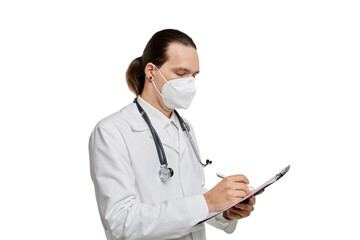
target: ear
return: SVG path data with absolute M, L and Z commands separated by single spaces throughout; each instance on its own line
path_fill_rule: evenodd
M 155 65 L 152 63 L 150 62 L 149 61 L 145 67 L 144 72 L 145 70 L 145 79 L 146 81 L 150 81 L 150 82 L 154 80 L 154 72 L 156 69 L 155 70 Z M 149 78 L 151 77 L 152 79 Z

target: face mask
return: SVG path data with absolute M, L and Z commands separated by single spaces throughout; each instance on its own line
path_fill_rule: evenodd
M 189 107 L 194 97 L 196 92 L 194 80 L 194 77 L 190 77 L 173 79 L 169 81 L 167 81 L 160 71 L 155 64 L 155 66 L 165 81 L 166 82 L 163 86 L 161 93 L 157 88 L 153 80 L 152 82 L 160 95 L 165 106 L 171 109 L 180 109 L 178 108 L 186 109 Z

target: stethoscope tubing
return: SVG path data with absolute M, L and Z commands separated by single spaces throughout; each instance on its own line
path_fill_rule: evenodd
M 152 125 L 150 120 L 146 113 L 140 105 L 139 105 L 136 100 L 136 104 L 142 116 L 149 127 L 151 133 L 153 137 L 156 149 L 159 157 L 160 163 L 160 164 L 166 166 L 167 168 L 167 161 L 166 157 L 165 152 L 162 145 L 159 137 L 157 133 Z M 134 101 L 135 102 L 136 98 Z
M 159 137 L 156 131 L 152 125 L 150 120 L 148 116 L 144 110 L 137 101 L 136 97 L 133 102 L 136 103 L 137 107 L 143 118 L 147 124 L 153 137 L 156 148 L 161 166 L 161 167 L 165 167 L 167 170 L 167 161 L 165 152 L 163 148 L 163 146 Z M 201 162 L 201 159 L 197 148 L 190 133 L 190 128 L 188 124 L 184 122 L 184 121 L 181 116 L 180 116 L 176 110 L 174 110 L 174 111 L 178 118 L 182 129 L 186 134 L 194 151 L 194 152 L 199 163 L 204 167 L 212 163 L 212 162 L 207 159 L 206 163 L 205 164 Z M 173 170 L 169 168 L 171 172 L 171 177 L 173 174 Z
M 199 151 L 196 146 L 190 133 L 190 128 L 188 124 L 186 123 L 185 122 L 176 110 L 174 110 L 174 111 L 178 118 L 183 131 L 185 132 L 188 137 L 188 138 L 196 156 L 198 161 L 203 167 L 207 166 L 207 165 L 212 163 L 213 162 L 207 159 L 206 164 L 202 163 L 199 153 Z

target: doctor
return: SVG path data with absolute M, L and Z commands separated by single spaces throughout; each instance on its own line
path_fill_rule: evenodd
M 201 240 L 206 239 L 204 223 L 196 225 L 211 213 L 219 211 L 234 204 L 251 192 L 247 186 L 249 180 L 243 175 L 234 175 L 225 178 L 209 191 L 205 187 L 204 167 L 211 162 L 203 163 L 200 158 L 194 130 L 190 123 L 173 109 L 188 108 L 195 94 L 194 78 L 199 72 L 199 62 L 196 46 L 190 37 L 178 30 L 168 29 L 155 33 L 146 46 L 142 55 L 131 62 L 126 74 L 128 86 L 137 96 L 133 102 L 99 121 L 92 132 L 89 141 L 90 168 L 95 190 L 99 213 L 108 240 L 121 239 L 164 239 Z M 238 219 L 249 216 L 255 203 L 254 196 L 247 204 L 240 204 L 205 222 L 228 233 L 234 232 Z

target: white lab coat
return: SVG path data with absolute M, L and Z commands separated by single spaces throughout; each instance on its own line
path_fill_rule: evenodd
M 152 123 L 162 142 L 169 166 L 174 170 L 174 176 L 164 183 L 159 178 L 160 163 L 154 142 L 149 128 L 139 112 L 135 103 L 131 103 L 120 110 L 104 118 L 98 122 L 91 134 L 89 141 L 89 147 L 91 178 L 93 180 L 100 217 L 108 240 L 121 239 L 186 239 L 201 240 L 206 239 L 204 223 L 194 226 L 200 221 L 207 217 L 209 213 L 203 193 L 206 192 L 203 167 L 199 164 L 192 148 L 184 132 L 180 130 L 178 150 L 166 131 L 154 122 Z M 206 222 L 217 228 L 221 229 L 228 233 L 232 233 L 236 229 L 237 220 L 227 221 L 220 215 Z M 193 128 L 188 121 L 184 119 L 190 126 L 190 132 L 196 144 L 196 139 Z

